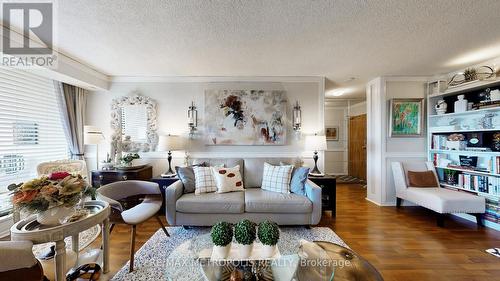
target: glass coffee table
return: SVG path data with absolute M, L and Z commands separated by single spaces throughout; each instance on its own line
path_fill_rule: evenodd
M 307 261 L 299 256 L 300 240 L 285 236 L 280 239 L 278 246 L 281 256 L 274 260 L 238 261 L 219 262 L 210 260 L 210 255 L 213 245 L 209 232 L 188 240 L 174 249 L 167 259 L 165 276 L 167 280 L 190 280 L 194 281 L 201 280 L 215 281 L 234 280 L 275 280 L 279 281 L 350 280 L 368 280 L 378 281 L 383 280 L 380 274 L 371 264 L 351 250 L 340 245 L 328 242 L 314 242 L 322 248 L 318 256 L 325 258 L 328 262 L 319 260 Z M 315 272 L 318 278 L 311 278 L 311 272 Z

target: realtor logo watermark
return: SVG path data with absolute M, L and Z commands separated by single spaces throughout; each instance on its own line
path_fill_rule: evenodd
M 54 50 L 54 29 L 55 25 L 54 16 L 54 1 L 38 2 L 17 2 L 2 2 L 2 14 L 3 18 L 2 39 L 2 53 L 1 62 L 2 66 L 22 68 L 40 67 L 57 68 L 57 54 Z

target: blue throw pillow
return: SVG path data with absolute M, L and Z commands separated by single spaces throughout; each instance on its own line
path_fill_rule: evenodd
M 307 180 L 309 172 L 309 168 L 305 167 L 298 167 L 293 170 L 290 184 L 291 190 L 291 192 L 297 194 L 302 195 L 306 195 L 305 190 L 305 183 Z

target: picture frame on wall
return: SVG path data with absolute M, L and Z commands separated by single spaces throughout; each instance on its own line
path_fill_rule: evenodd
M 424 120 L 424 98 L 410 98 L 408 99 L 390 99 L 389 137 L 393 138 L 406 137 L 419 137 L 423 136 Z
M 329 141 L 338 141 L 339 139 L 339 127 L 337 126 L 330 126 L 325 128 L 325 132 L 326 140 Z

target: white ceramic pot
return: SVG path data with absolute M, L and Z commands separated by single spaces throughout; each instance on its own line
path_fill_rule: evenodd
M 276 251 L 276 245 L 271 246 L 267 245 L 262 245 L 262 257 L 265 258 L 269 258 L 275 255 Z
M 240 244 L 239 247 L 239 254 L 240 258 L 245 259 L 249 258 L 251 255 L 253 248 L 253 242 L 252 244 L 246 245 Z
M 231 247 L 231 243 L 225 246 L 218 246 L 214 245 L 213 247 L 212 258 L 215 259 L 225 259 L 228 255 Z
M 43 211 L 37 214 L 37 219 L 36 217 L 37 222 L 38 222 L 43 225 L 59 225 L 61 220 L 62 220 L 70 215 L 74 212 L 74 208 L 72 207 L 57 206 L 49 209 L 45 211 Z

